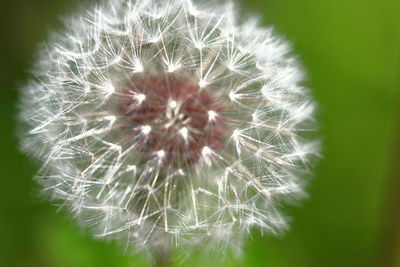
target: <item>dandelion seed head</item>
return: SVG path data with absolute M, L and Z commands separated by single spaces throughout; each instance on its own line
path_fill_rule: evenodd
M 289 45 L 270 28 L 261 27 L 256 20 L 241 21 L 237 15 L 237 7 L 232 4 L 201 3 L 189 0 L 149 1 L 120 0 L 116 1 L 103 1 L 67 21 L 65 31 L 54 35 L 43 49 L 33 70 L 34 78 L 22 91 L 21 104 L 21 119 L 26 130 L 21 139 L 24 150 L 42 161 L 43 166 L 37 177 L 45 192 L 68 207 L 80 223 L 92 229 L 97 237 L 121 240 L 129 246 L 144 249 L 162 246 L 168 248 L 187 248 L 194 247 L 241 250 L 242 241 L 252 228 L 259 228 L 266 232 L 277 233 L 288 226 L 277 208 L 283 201 L 304 195 L 302 188 L 309 161 L 318 151 L 317 141 L 308 139 L 305 133 L 313 129 L 314 103 L 307 89 L 302 86 L 303 77 L 301 69 L 290 53 Z

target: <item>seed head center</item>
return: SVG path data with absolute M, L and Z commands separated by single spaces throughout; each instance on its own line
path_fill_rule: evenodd
M 137 150 L 146 158 L 158 158 L 163 164 L 180 168 L 192 166 L 201 161 L 203 155 L 202 151 L 206 147 L 212 151 L 218 151 L 222 149 L 227 138 L 230 134 L 227 125 L 227 118 L 224 112 L 224 106 L 216 96 L 202 88 L 196 83 L 185 78 L 168 75 L 150 76 L 138 79 L 130 84 L 121 100 L 120 113 L 126 121 L 125 128 L 137 146 Z

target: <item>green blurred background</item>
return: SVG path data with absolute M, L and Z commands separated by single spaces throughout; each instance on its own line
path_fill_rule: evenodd
M 309 84 L 319 104 L 318 116 L 323 142 L 323 156 L 315 170 L 316 174 L 308 189 L 311 197 L 298 207 L 286 207 L 284 212 L 292 218 L 292 230 L 282 237 L 263 237 L 255 232 L 247 243 L 244 258 L 219 260 L 215 257 L 204 259 L 195 256 L 184 262 L 181 266 L 262 266 L 270 267 L 381 266 L 400 267 L 400 58 L 400 1 L 392 0 L 241 0 L 243 8 L 261 14 L 265 24 L 275 25 L 278 31 L 293 43 L 294 49 L 308 71 Z M 123 266 L 146 266 L 143 257 L 124 254 L 113 244 L 93 240 L 84 232 L 78 229 L 69 217 L 38 197 L 39 187 L 31 180 L 38 167 L 31 160 L 19 152 L 16 131 L 18 88 L 29 78 L 26 71 L 33 61 L 38 44 L 46 39 L 47 32 L 58 28 L 60 15 L 69 13 L 78 1 L 64 0 L 0 0 L 0 7 L 0 177 L 0 266 L 80 267 Z

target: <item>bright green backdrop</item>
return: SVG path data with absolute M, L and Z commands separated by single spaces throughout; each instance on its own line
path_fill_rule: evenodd
M 285 208 L 285 212 L 292 217 L 292 230 L 282 237 L 262 237 L 255 232 L 245 249 L 245 257 L 240 260 L 227 259 L 223 262 L 214 257 L 200 260 L 196 258 L 185 261 L 182 266 L 269 266 L 273 267 L 378 266 L 400 266 L 400 196 L 400 117 L 400 0 L 242 0 L 243 8 L 262 15 L 264 23 L 275 25 L 278 31 L 293 43 L 294 49 L 308 71 L 310 85 L 319 104 L 318 114 L 323 142 L 323 158 L 316 167 L 316 176 L 309 187 L 310 198 L 297 207 Z M 32 63 L 37 45 L 45 39 L 47 33 L 59 25 L 58 19 L 61 14 L 68 14 L 76 1 L 60 0 L 0 0 L 0 7 L 0 180 L 0 266 L 20 267 L 24 266 L 57 267 L 146 266 L 142 259 L 121 254 L 116 246 L 91 239 L 81 231 L 62 212 L 56 213 L 56 208 L 38 197 L 38 188 L 31 179 L 38 167 L 28 158 L 18 152 L 18 141 L 16 136 L 17 88 L 27 80 L 26 70 Z

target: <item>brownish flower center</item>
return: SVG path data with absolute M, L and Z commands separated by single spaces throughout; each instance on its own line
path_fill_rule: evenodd
M 190 166 L 199 162 L 202 156 L 206 157 L 222 149 L 229 133 L 224 107 L 215 95 L 187 79 L 170 75 L 158 76 L 153 75 L 148 77 L 136 79 L 125 92 L 120 112 L 126 118 L 127 126 L 131 133 L 133 138 L 137 138 L 137 148 L 149 158 L 158 157 L 165 165 L 180 167 Z

